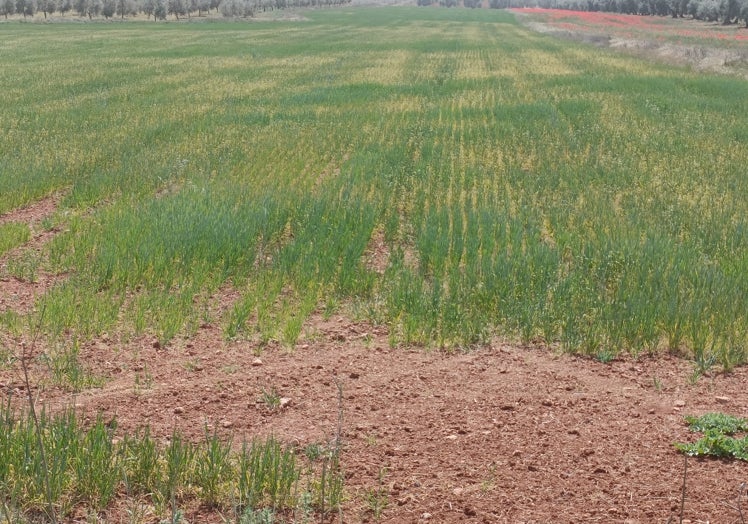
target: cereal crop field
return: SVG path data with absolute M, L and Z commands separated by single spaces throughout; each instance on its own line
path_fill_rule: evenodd
M 683 460 L 671 443 L 690 438 L 681 415 L 745 405 L 744 368 L 748 351 L 748 83 L 740 78 L 711 75 L 531 32 L 504 9 L 358 8 L 309 10 L 291 21 L 242 22 L 2 23 L 0 29 L 0 378 L 5 434 L 22 427 L 36 447 L 25 394 L 49 412 L 47 449 L 54 448 L 55 429 L 80 418 L 81 442 L 101 436 L 104 458 L 98 468 L 122 473 L 108 480 L 86 472 L 79 459 L 53 479 L 0 468 L 0 517 L 78 521 L 153 522 L 183 518 L 191 522 L 414 521 L 454 522 L 587 521 L 663 522 L 680 507 Z M 689 467 L 700 490 L 688 500 L 691 517 L 728 520 L 742 469 L 707 461 Z M 280 496 L 269 485 L 252 492 L 238 480 L 253 458 L 270 452 L 291 445 L 293 489 Z M 135 458 L 150 444 L 161 450 L 152 475 L 130 490 Z M 226 456 L 226 467 L 204 468 Z

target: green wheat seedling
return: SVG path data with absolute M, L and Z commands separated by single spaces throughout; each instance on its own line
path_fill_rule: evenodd
M 305 447 L 304 454 L 308 460 L 304 473 L 304 490 L 298 495 L 302 506 L 307 509 L 302 513 L 309 514 L 316 510 L 324 515 L 340 510 L 343 499 L 344 476 L 340 462 L 339 451 L 324 444 L 314 443 Z
M 42 359 L 46 364 L 51 374 L 52 382 L 56 385 L 66 388 L 75 393 L 94 387 L 101 387 L 103 383 L 103 378 L 97 376 L 91 371 L 86 368 L 80 357 L 80 346 L 78 340 L 74 340 L 69 344 L 59 346 L 54 350 L 44 354 Z
M 341 464 L 339 450 L 336 449 L 330 452 L 327 456 L 323 457 L 319 485 L 319 489 L 317 501 L 317 506 L 323 515 L 329 513 L 339 511 L 343 502 L 344 475 Z
M 296 462 L 296 458 L 292 450 L 284 447 L 272 437 L 264 442 L 257 440 L 243 444 L 237 463 L 238 473 L 237 495 L 238 513 L 242 514 L 249 508 L 253 510 L 265 507 L 277 509 L 294 505 L 294 495 L 297 491 L 296 485 L 299 479 L 299 467 Z
M 177 522 L 180 511 L 178 505 L 179 500 L 195 466 L 195 447 L 189 442 L 184 440 L 180 432 L 175 429 L 172 433 L 169 443 L 163 453 L 165 464 L 165 471 L 157 488 L 158 498 L 163 507 L 168 507 L 170 511 L 170 522 Z
M 39 255 L 29 250 L 22 249 L 20 253 L 13 253 L 8 256 L 3 273 L 25 282 L 34 283 L 38 281 L 39 273 L 41 262 Z
M 197 480 L 196 484 L 202 491 L 200 496 L 210 507 L 218 507 L 230 491 L 230 480 L 235 474 L 231 460 L 231 440 L 222 440 L 215 431 L 211 435 L 206 428 L 205 443 L 197 453 L 195 475 Z
M 150 429 L 147 427 L 140 430 L 133 436 L 125 436 L 122 441 L 120 452 L 122 456 L 120 460 L 122 464 L 124 478 L 128 492 L 135 496 L 142 496 L 155 493 L 160 485 L 163 472 L 162 463 L 162 456 L 163 452 L 151 436 Z
M 278 392 L 275 387 L 274 387 L 269 390 L 263 388 L 260 395 L 259 400 L 268 410 L 273 411 L 278 410 L 281 406 L 281 396 Z
M 8 222 L 0 225 L 0 257 L 9 251 L 27 242 L 30 238 L 31 233 L 28 225 L 22 223 L 12 222 Z
M 14 352 L 8 347 L 0 343 L 0 370 L 12 369 L 18 359 Z M 0 325 L 2 325 L 1 321 Z
M 144 390 L 148 390 L 152 389 L 154 382 L 154 378 L 146 363 L 143 367 L 142 371 L 135 373 L 134 382 L 134 386 L 133 388 L 135 393 L 138 394 L 142 393 Z
M 272 437 L 243 442 L 240 451 L 233 451 L 231 440 L 206 431 L 205 440 L 197 443 L 188 442 L 175 429 L 167 445 L 162 446 L 153 437 L 148 426 L 116 440 L 116 423 L 99 416 L 90 428 L 83 428 L 72 410 L 50 415 L 44 411 L 38 412 L 38 427 L 30 414 L 14 410 L 9 399 L 0 408 L 0 485 L 3 489 L 2 508 L 5 517 L 13 516 L 15 522 L 46 512 L 50 503 L 59 519 L 68 519 L 75 506 L 96 513 L 108 510 L 116 498 L 124 495 L 134 508 L 153 507 L 157 515 L 169 522 L 177 522 L 181 517 L 180 505 L 187 500 L 196 500 L 201 504 L 240 516 L 260 514 L 287 514 L 295 511 L 309 513 L 299 481 L 304 470 L 311 485 L 325 486 L 329 504 L 339 503 L 343 479 L 342 475 L 323 474 L 300 462 L 293 450 Z M 37 451 L 40 436 L 45 450 L 46 465 Z M 330 471 L 340 469 L 339 464 L 333 464 Z
M 377 522 L 381 519 L 382 514 L 387 507 L 389 502 L 387 493 L 384 488 L 384 478 L 386 475 L 386 469 L 381 467 L 378 477 L 378 483 L 376 488 L 370 488 L 365 494 L 365 501 L 367 505 L 367 508 Z
M 50 506 L 56 509 L 53 514 L 63 515 L 71 509 L 76 494 L 74 466 L 81 434 L 76 424 L 74 412 L 65 412 L 50 418 L 44 411 L 37 414 L 38 425 L 30 414 L 24 414 L 18 417 L 11 407 L 10 398 L 2 413 L 3 435 L 0 444 L 3 466 L 0 472 L 0 485 L 4 486 L 8 498 L 6 502 L 13 511 L 22 514 L 38 512 L 47 513 Z M 43 455 L 37 452 L 40 439 L 45 451 Z
M 246 328 L 245 324 L 255 309 L 257 300 L 255 293 L 249 292 L 235 303 L 227 317 L 226 323 L 223 330 L 224 336 L 227 340 L 231 340 L 235 339 L 245 332 Z
M 112 441 L 112 435 L 117 426 L 114 422 L 107 424 L 99 415 L 93 427 L 87 431 L 83 439 L 79 442 L 80 450 L 74 464 L 74 472 L 77 492 L 83 500 L 89 504 L 94 511 L 99 512 L 106 508 L 113 498 L 120 483 L 121 477 L 120 455 L 116 451 Z

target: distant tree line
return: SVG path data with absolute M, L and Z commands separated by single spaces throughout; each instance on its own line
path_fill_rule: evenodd
M 566 9 L 584 11 L 598 11 L 640 15 L 669 16 L 676 18 L 682 18 L 687 17 L 710 22 L 720 22 L 726 25 L 744 22 L 748 28 L 748 0 L 528 0 L 498 0 L 512 3 L 512 7 L 525 7 L 517 4 L 526 4 L 545 8 Z
M 536 7 L 585 11 L 598 11 L 640 15 L 671 16 L 675 18 L 690 18 L 712 22 L 720 22 L 726 25 L 740 23 L 744 23 L 748 28 L 748 0 L 487 0 L 488 7 L 496 9 L 518 7 Z M 425 6 L 432 5 L 437 2 L 443 7 L 454 7 L 460 5 L 460 0 L 417 0 L 418 5 Z M 483 0 L 461 0 L 464 7 L 475 8 L 483 6 Z
M 0 0 L 0 16 L 21 15 L 25 18 L 42 12 L 45 17 L 58 13 L 63 16 L 69 13 L 88 18 L 101 17 L 108 19 L 118 17 L 123 19 L 128 16 L 143 14 L 154 20 L 165 20 L 169 15 L 178 20 L 182 17 L 202 16 L 211 12 L 219 13 L 226 17 L 251 17 L 255 12 L 286 8 L 334 6 L 349 4 L 351 0 Z

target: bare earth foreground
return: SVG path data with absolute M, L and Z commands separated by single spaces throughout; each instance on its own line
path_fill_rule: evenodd
M 119 427 L 129 431 L 147 423 L 161 439 L 178 427 L 195 440 L 202 438 L 206 424 L 234 437 L 272 434 L 299 447 L 335 438 L 339 413 L 338 384 L 342 384 L 343 436 L 347 501 L 343 509 L 343 522 L 375 522 L 370 496 L 377 493 L 386 506 L 379 520 L 387 522 L 665 522 L 680 511 L 684 458 L 673 449 L 672 442 L 693 440 L 683 421 L 683 415 L 719 411 L 745 416 L 747 370 L 690 381 L 691 364 L 673 357 L 618 360 L 608 364 L 554 353 L 547 349 L 496 344 L 464 353 L 445 354 L 410 348 L 389 348 L 386 330 L 333 317 L 329 319 L 313 318 L 308 332 L 315 333 L 292 351 L 278 347 L 265 348 L 258 360 L 252 343 L 224 343 L 218 327 L 204 326 L 194 339 L 179 341 L 164 350 L 147 338 L 121 346 L 103 339 L 83 349 L 81 358 L 96 365 L 95 372 L 110 377 L 102 388 L 89 390 L 74 397 L 53 389 L 42 393 L 51 406 L 75 405 L 90 418 L 100 411 L 117 418 Z M 741 522 L 736 506 L 739 484 L 748 477 L 746 463 L 689 459 L 684 517 L 692 522 Z M 274 389 L 290 401 L 281 409 L 271 410 L 260 400 L 262 392 Z M 22 393 L 20 376 L 7 372 L 0 380 L 3 393 Z M 185 515 L 189 522 L 220 522 L 219 516 L 205 514 L 194 508 Z M 4 294 L 14 283 L 0 282 Z

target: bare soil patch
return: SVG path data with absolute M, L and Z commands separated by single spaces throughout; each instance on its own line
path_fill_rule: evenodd
M 206 427 L 240 438 L 272 434 L 303 449 L 307 444 L 329 442 L 335 435 L 339 411 L 337 386 L 343 384 L 343 463 L 347 477 L 343 522 L 376 522 L 371 494 L 381 493 L 385 505 L 380 522 L 665 522 L 680 509 L 683 458 L 671 444 L 695 439 L 684 424 L 683 415 L 722 411 L 746 417 L 748 371 L 743 369 L 690 382 L 691 364 L 675 357 L 623 359 L 608 364 L 556 353 L 546 348 L 520 347 L 499 342 L 469 352 L 449 354 L 417 348 L 389 348 L 386 328 L 336 318 L 314 318 L 307 327 L 310 335 L 292 350 L 272 345 L 261 348 L 251 342 L 224 342 L 218 326 L 204 325 L 195 336 L 162 349 L 151 339 L 94 341 L 82 349 L 81 357 L 93 372 L 107 378 L 103 387 L 74 395 L 57 387 L 41 386 L 37 394 L 53 409 L 75 404 L 80 414 L 92 421 L 98 412 L 117 419 L 120 429 L 130 431 L 149 423 L 154 435 L 165 440 L 176 427 L 195 440 L 202 439 Z M 693 522 L 738 522 L 738 512 L 728 506 L 736 501 L 738 485 L 748 477 L 746 463 L 690 459 L 685 517 Z M 0 391 L 19 394 L 22 383 L 17 369 L 0 371 Z M 272 389 L 290 400 L 284 408 L 272 409 L 262 401 L 262 392 Z M 220 522 L 220 516 L 194 508 L 184 516 L 191 522 Z M 36 378 L 44 377 L 44 369 L 37 363 Z M 108 518 L 117 521 L 116 509 Z
M 367 268 L 379 274 L 383 274 L 385 271 L 389 262 L 390 254 L 390 249 L 386 242 L 383 229 L 376 229 L 373 233 L 368 245 L 364 253 L 364 259 Z
M 0 257 L 0 313 L 11 311 L 20 314 L 25 314 L 30 311 L 34 304 L 36 297 L 41 296 L 64 276 L 53 275 L 39 269 L 35 271 L 35 279 L 21 279 L 9 274 L 8 267 L 9 261 L 17 257 L 23 252 L 29 254 L 31 258 L 40 256 L 43 246 L 59 233 L 59 228 L 44 229 L 43 222 L 54 215 L 58 207 L 60 199 L 60 195 L 53 195 L 33 203 L 29 206 L 15 210 L 0 216 L 0 224 L 12 222 L 22 222 L 27 224 L 31 231 L 31 237 L 29 241 Z
M 30 224 L 38 225 L 43 219 L 52 215 L 57 208 L 59 201 L 58 196 L 51 196 L 33 203 L 29 206 L 25 207 L 0 215 L 0 224 L 11 222 L 24 222 Z
M 33 282 L 19 279 L 15 277 L 6 277 L 0 276 L 0 313 L 8 311 L 12 311 L 21 315 L 25 314 L 31 311 L 34 306 L 37 297 L 44 295 L 52 286 L 60 280 L 59 276 L 49 274 L 40 272 L 37 277 Z M 0 275 L 2 275 L 2 262 L 0 262 Z

